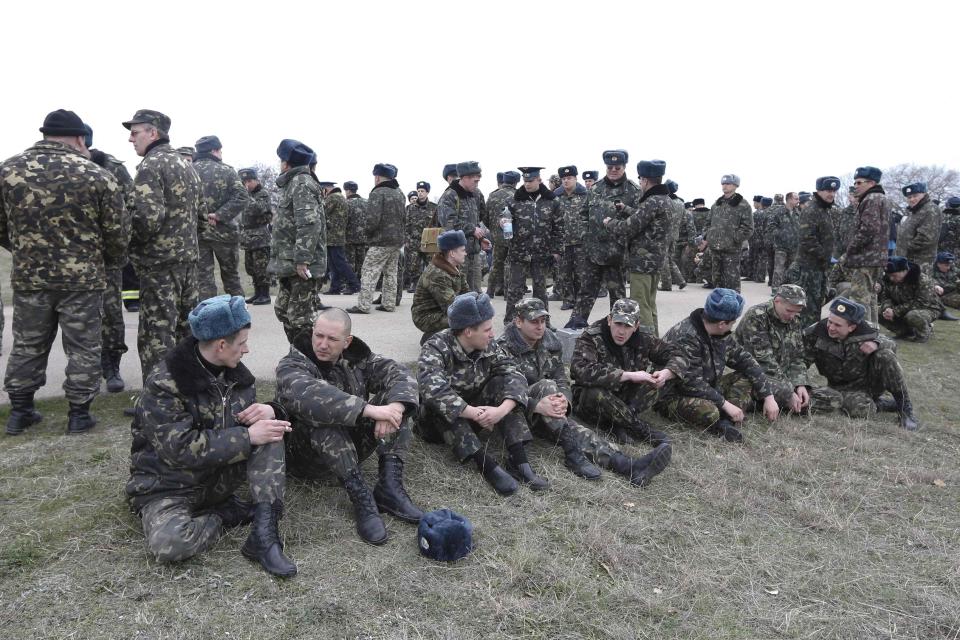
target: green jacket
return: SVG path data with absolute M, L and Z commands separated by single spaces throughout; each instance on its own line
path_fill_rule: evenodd
M 239 242 L 241 217 L 250 201 L 250 197 L 234 169 L 210 153 L 201 153 L 194 157 L 193 168 L 201 179 L 204 207 L 203 218 L 199 222 L 199 241 L 235 244 Z M 206 218 L 206 214 L 216 214 L 220 220 L 214 225 L 210 225 Z
M 626 243 L 629 267 L 632 272 L 650 274 L 659 272 L 662 266 L 669 238 L 671 218 L 677 211 L 669 196 L 669 190 L 664 184 L 651 186 L 640 198 L 635 207 L 625 219 L 614 219 L 606 227 Z
M 433 256 L 429 265 L 425 268 L 418 281 L 411 308 L 412 320 L 417 329 L 429 335 L 448 328 L 447 309 L 456 296 L 469 291 L 465 274 L 444 259 L 442 254 L 438 253 Z
M 739 252 L 744 241 L 749 239 L 753 231 L 753 216 L 748 202 L 740 194 L 736 193 L 728 200 L 722 197 L 717 200 L 711 208 L 703 230 L 703 234 L 711 250 L 719 252 Z
M 397 181 L 392 179 L 384 181 L 377 185 L 371 190 L 365 209 L 364 217 L 365 235 L 367 243 L 372 246 L 395 247 L 402 247 L 404 243 L 404 231 L 406 198 L 400 190 Z
M 326 222 L 327 246 L 341 247 L 345 245 L 349 210 L 346 199 L 339 188 L 335 188 L 323 199 Z
M 268 271 L 283 278 L 296 274 L 296 264 L 307 264 L 313 278 L 321 279 L 326 270 L 326 233 L 324 209 L 319 185 L 306 165 L 289 169 L 277 178 L 277 186 L 282 190 L 272 234 L 271 254 Z
M 899 283 L 895 283 L 889 279 L 889 275 L 885 275 L 881 282 L 881 290 L 878 297 L 879 309 L 881 314 L 887 309 L 892 309 L 894 313 L 894 319 L 902 319 L 910 310 L 925 310 L 939 313 L 943 308 L 942 303 L 934 288 L 934 282 L 931 277 L 923 273 L 919 265 L 910 261 L 906 277 Z
M 799 315 L 787 324 L 776 315 L 773 299 L 749 308 L 743 315 L 736 328 L 735 335 L 737 342 L 755 359 L 771 382 L 779 381 L 789 383 L 791 390 L 799 386 L 809 386 L 807 370 L 808 366 L 804 359 L 803 332 L 803 324 Z

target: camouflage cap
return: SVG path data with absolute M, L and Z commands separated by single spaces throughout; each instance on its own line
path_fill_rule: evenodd
M 537 298 L 531 297 L 520 300 L 515 306 L 515 311 L 517 315 L 526 320 L 534 320 L 541 317 L 550 315 L 543 301 Z
M 793 284 L 783 284 L 776 291 L 775 296 L 780 298 L 789 304 L 806 306 L 806 295 L 804 291 L 799 285 Z
M 179 154 L 183 156 L 192 158 L 196 152 L 193 146 L 183 146 L 177 148 L 176 151 Z
M 144 109 L 139 109 L 131 119 L 122 123 L 125 128 L 130 129 L 135 124 L 150 124 L 155 127 L 164 134 L 168 133 L 171 125 L 171 119 L 167 116 L 159 111 Z
M 622 323 L 631 326 L 636 326 L 639 320 L 640 314 L 640 306 L 635 300 L 628 298 L 621 298 L 614 303 L 610 314 L 614 322 Z

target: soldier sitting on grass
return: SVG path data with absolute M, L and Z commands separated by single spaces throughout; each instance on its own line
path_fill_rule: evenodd
M 933 331 L 933 322 L 941 316 L 943 305 L 935 290 L 933 280 L 922 271 L 920 266 L 901 256 L 891 258 L 887 262 L 879 296 L 879 324 L 895 333 L 894 338 L 902 338 L 922 343 L 929 341 Z
M 934 289 L 944 306 L 939 318 L 940 320 L 955 321 L 959 319 L 946 311 L 945 307 L 960 308 L 960 272 L 955 265 L 955 256 L 948 252 L 938 252 L 933 271 Z

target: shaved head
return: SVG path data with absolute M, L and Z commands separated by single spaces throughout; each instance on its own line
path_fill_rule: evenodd
M 317 320 L 323 319 L 328 322 L 335 323 L 345 328 L 345 335 L 350 335 L 352 331 L 352 323 L 349 314 L 341 308 L 331 307 L 320 311 L 317 316 Z

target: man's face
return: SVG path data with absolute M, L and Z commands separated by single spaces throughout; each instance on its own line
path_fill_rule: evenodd
M 857 325 L 849 322 L 845 319 L 833 314 L 829 314 L 827 321 L 827 331 L 829 336 L 836 340 L 844 340 L 856 329 Z
M 836 191 L 832 190 L 820 190 L 816 192 L 819 197 L 824 201 L 828 203 L 834 203 L 836 195 Z
M 774 306 L 775 312 L 778 318 L 785 323 L 789 324 L 795 318 L 803 311 L 804 306 L 787 302 L 778 296 L 774 298 Z
M 251 179 L 243 180 L 243 185 L 248 192 L 253 192 L 260 184 L 258 180 Z
M 856 195 L 858 199 L 863 197 L 866 192 L 874 186 L 877 185 L 875 181 L 863 178 L 859 178 L 854 181 L 854 186 L 856 190 Z
M 723 183 L 721 186 L 723 196 L 726 198 L 732 197 L 738 188 L 736 184 L 730 183 Z M 759 207 L 759 203 L 756 203 L 758 209 Z
M 315 322 L 312 335 L 312 347 L 315 355 L 319 361 L 333 363 L 338 361 L 342 353 L 349 345 L 352 340 L 352 336 L 348 335 L 344 325 L 340 323 L 321 316 Z
M 460 267 L 465 263 L 467 255 L 467 250 L 465 246 L 461 246 L 447 252 L 447 260 L 455 266 Z
M 427 201 L 428 197 L 428 191 L 423 188 L 417 188 L 417 198 L 421 203 Z
M 624 345 L 632 336 L 637 330 L 637 326 L 613 321 L 612 316 L 608 316 L 608 325 L 615 343 L 620 346 Z
M 907 196 L 906 197 L 907 202 L 911 207 L 915 207 L 926 195 L 925 193 L 914 193 Z
M 892 282 L 898 284 L 903 282 L 909 272 L 906 270 L 904 271 L 895 272 L 887 274 L 887 278 Z
M 219 344 L 220 351 L 218 355 L 222 365 L 232 369 L 237 367 L 245 354 L 249 352 L 248 341 L 249 329 L 241 329 L 234 338 L 233 342 L 226 340 L 221 340 Z
M 494 337 L 493 323 L 492 320 L 488 320 L 475 327 L 467 327 L 461 335 L 464 342 L 470 350 L 477 351 L 482 351 L 487 348 Z
M 606 176 L 610 181 L 615 182 L 620 180 L 624 177 L 625 173 L 625 165 L 620 164 L 616 165 L 606 165 Z
M 588 189 L 592 187 L 595 183 L 596 181 L 591 178 L 587 178 L 589 179 L 584 179 L 584 183 L 586 188 Z
M 481 174 L 473 174 L 475 175 L 470 175 L 460 178 L 460 185 L 468 192 L 472 193 L 476 191 L 479 182 L 481 178 Z
M 542 339 L 546 329 L 548 316 L 543 316 L 530 320 L 525 319 L 518 316 L 515 319 L 515 323 L 524 339 L 529 342 L 536 342 Z
M 755 211 L 759 211 L 763 209 L 762 204 L 761 202 L 754 202 L 753 205 L 754 205 L 754 209 Z
M 418 198 L 419 197 L 415 194 L 411 194 L 408 198 L 408 202 L 409 204 L 413 204 L 417 202 Z
M 575 190 L 577 182 L 576 176 L 564 176 L 561 180 L 562 185 L 566 193 L 571 193 Z
M 130 129 L 129 142 L 132 143 L 138 156 L 145 156 L 148 146 L 159 137 L 156 129 L 145 124 L 133 124 Z
M 936 265 L 937 269 L 942 273 L 947 273 L 950 269 L 952 263 L 946 262 L 937 262 Z
M 538 191 L 542 182 L 541 178 L 537 177 L 529 180 L 524 180 L 523 184 L 524 188 L 527 192 L 533 193 Z
M 788 209 L 792 209 L 796 208 L 799 204 L 799 196 L 795 194 L 787 197 L 786 200 L 786 206 Z

